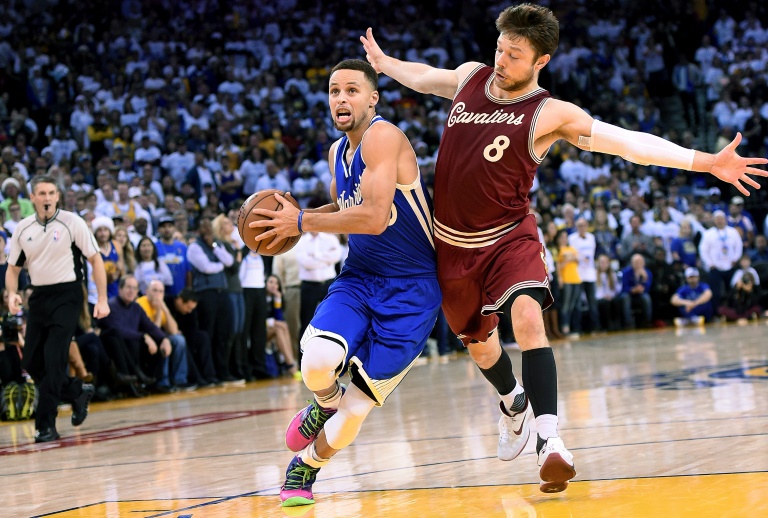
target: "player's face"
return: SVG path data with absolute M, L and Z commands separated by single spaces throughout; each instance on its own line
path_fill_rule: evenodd
M 369 113 L 378 100 L 378 93 L 374 91 L 362 71 L 352 70 L 337 70 L 331 77 L 329 83 L 329 104 L 335 128 L 344 132 L 350 132 L 367 123 L 369 119 Z
M 497 40 L 494 62 L 494 85 L 500 89 L 509 92 L 514 92 L 522 90 L 529 86 L 535 80 L 537 72 L 549 61 L 549 54 L 536 58 L 536 52 L 527 39 L 520 37 L 508 37 L 501 34 Z

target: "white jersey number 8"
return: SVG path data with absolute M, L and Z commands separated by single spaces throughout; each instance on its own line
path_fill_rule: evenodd
M 490 162 L 496 162 L 502 158 L 504 151 L 510 146 L 510 139 L 504 135 L 500 135 L 494 139 L 493 143 L 485 147 L 483 154 L 486 160 Z

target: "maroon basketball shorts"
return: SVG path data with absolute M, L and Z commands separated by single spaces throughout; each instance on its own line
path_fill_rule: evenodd
M 438 278 L 443 295 L 442 307 L 450 327 L 466 345 L 473 340 L 485 342 L 498 324 L 498 314 L 506 301 L 521 289 L 540 288 L 546 290 L 543 310 L 554 302 L 549 289 L 549 282 L 543 246 L 539 240 L 534 216 L 527 215 L 510 231 L 494 243 L 482 247 L 468 248 L 448 243 L 436 237 L 435 241 L 438 267 Z

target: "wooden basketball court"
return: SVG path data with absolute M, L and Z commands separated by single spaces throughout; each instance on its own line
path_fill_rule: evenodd
M 322 470 L 315 486 L 316 505 L 282 510 L 277 495 L 291 454 L 282 443 L 285 425 L 310 396 L 303 384 L 294 381 L 260 382 L 241 388 L 223 388 L 93 405 L 87 421 L 77 431 L 70 426 L 68 412 L 60 412 L 58 429 L 64 439 L 54 444 L 33 445 L 34 423 L 0 424 L 0 485 L 3 495 L 0 516 L 117 517 L 464 517 L 768 516 L 768 326 L 762 323 L 742 327 L 728 326 L 606 335 L 553 344 L 558 364 L 560 432 L 575 459 L 578 475 L 566 492 L 552 495 L 540 494 L 533 437 L 524 453 L 512 463 L 496 459 L 497 396 L 466 355 L 416 366 L 383 408 L 374 409 L 356 442 Z M 520 352 L 509 351 L 519 374 Z

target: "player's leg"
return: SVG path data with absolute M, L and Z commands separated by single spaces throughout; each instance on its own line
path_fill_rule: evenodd
M 542 482 L 540 487 L 543 492 L 559 492 L 566 488 L 569 480 L 575 476 L 573 457 L 564 446 L 558 435 L 557 400 L 557 374 L 554 356 L 545 334 L 542 316 L 542 303 L 546 294 L 543 288 L 535 290 L 521 290 L 511 301 L 511 317 L 516 338 L 522 350 L 522 360 L 523 382 L 535 416 L 537 432 L 537 448 Z
M 506 351 L 500 345 L 498 332 L 494 331 L 487 341 L 481 342 L 474 341 L 467 344 L 469 354 L 478 366 L 482 374 L 494 387 L 500 398 L 499 438 L 497 448 L 497 454 L 500 460 L 510 461 L 517 457 L 522 451 L 527 443 L 530 431 L 530 412 L 527 398 L 523 386 L 518 383 L 513 372 L 511 360 Z
M 338 410 L 327 421 L 315 440 L 293 459 L 286 472 L 286 480 L 281 490 L 281 497 L 284 507 L 300 506 L 314 503 L 312 491 L 312 486 L 320 469 L 327 464 L 334 455 L 351 444 L 357 436 L 365 419 L 375 405 L 375 401 L 353 383 L 340 399 Z

